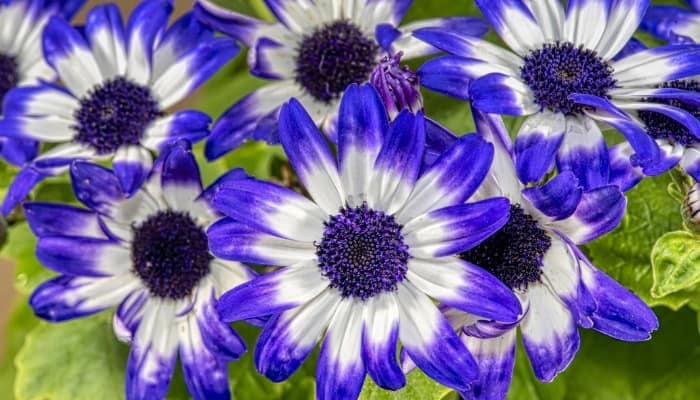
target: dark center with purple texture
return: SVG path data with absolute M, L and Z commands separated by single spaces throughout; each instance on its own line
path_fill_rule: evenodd
M 196 223 L 188 213 L 178 212 L 169 210 L 159 212 L 151 216 L 140 224 L 132 227 L 133 231 L 132 252 L 131 256 L 135 273 L 139 276 L 152 295 L 162 298 L 175 299 L 181 299 L 190 295 L 200 280 L 208 274 L 213 256 L 209 253 L 207 237 L 203 228 Z
M 405 278 L 409 257 L 408 247 L 403 241 L 402 228 L 391 215 L 387 215 L 380 211 L 376 211 L 364 205 L 352 208 L 346 207 L 326 222 L 322 240 L 317 245 L 317 260 L 323 275 L 330 280 L 331 286 L 339 290 L 343 297 L 355 297 L 364 300 L 383 292 L 393 291 L 397 289 L 397 284 Z
M 87 95 L 80 100 L 80 107 L 74 114 L 77 123 L 74 127 L 76 133 L 75 140 L 92 147 L 100 154 L 107 154 L 115 152 L 120 146 L 139 144 L 148 125 L 161 115 L 158 103 L 153 97 L 149 88 L 137 84 L 123 77 L 117 77 L 93 88 Z
M 17 61 L 14 57 L 0 54 L 0 103 L 1 105 L 7 92 L 16 86 L 20 79 Z
M 639 117 L 645 125 L 648 133 L 656 139 L 666 139 L 672 142 L 686 146 L 693 145 L 700 142 L 685 126 L 673 119 L 665 115 L 656 112 L 648 111 L 638 111 Z M 660 98 L 650 98 L 645 101 L 670 105 L 677 108 L 683 109 L 693 115 L 696 119 L 700 119 L 700 107 L 685 103 L 676 99 Z M 667 88 L 680 89 L 695 92 L 700 92 L 700 82 L 692 80 L 681 80 L 664 83 L 662 87 Z
M 296 81 L 311 95 L 319 101 L 327 103 L 338 98 L 349 84 L 366 82 L 376 64 L 379 47 L 374 40 L 365 36 L 358 26 L 347 20 L 340 20 L 320 27 L 308 35 L 304 36 L 298 49 L 296 60 Z
M 584 107 L 569 100 L 571 94 L 584 94 L 607 98 L 609 90 L 615 87 L 615 81 L 612 76 L 613 70 L 609 64 L 598 56 L 596 52 L 582 47 L 577 47 L 570 43 L 545 44 L 541 49 L 531 51 L 524 59 L 524 64 L 521 68 L 521 77 L 534 93 L 534 100 L 541 108 L 569 115 L 582 114 Z
M 540 279 L 543 256 L 551 245 L 551 239 L 532 216 L 525 213 L 519 205 L 511 205 L 509 221 L 498 231 L 475 248 L 461 254 L 461 258 L 479 266 L 490 272 L 508 286 L 514 289 L 526 289 L 529 283 L 536 282 Z

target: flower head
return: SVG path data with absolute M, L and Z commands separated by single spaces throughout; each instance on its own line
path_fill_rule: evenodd
M 522 310 L 509 289 L 490 274 L 475 265 L 459 259 L 456 255 L 477 245 L 503 225 L 508 217 L 508 202 L 500 197 L 475 203 L 463 204 L 479 185 L 492 160 L 492 147 L 474 134 L 461 139 L 421 175 L 425 136 L 423 114 L 403 110 L 390 126 L 383 103 L 372 85 L 348 87 L 340 105 L 338 162 L 329 150 L 325 137 L 296 99 L 283 106 L 280 117 L 280 141 L 311 198 L 270 183 L 249 180 L 222 186 L 213 197 L 214 207 L 227 216 L 208 230 L 211 249 L 217 257 L 283 267 L 232 290 L 221 298 L 218 308 L 224 320 L 231 321 L 272 314 L 256 346 L 256 365 L 260 372 L 274 381 L 285 380 L 301 365 L 325 331 L 317 372 L 318 399 L 357 398 L 367 372 L 382 388 L 399 389 L 406 381 L 395 356 L 398 341 L 429 376 L 450 387 L 464 389 L 475 376 L 474 362 L 430 298 L 491 319 L 514 321 Z
M 624 215 L 626 200 L 617 185 L 607 185 L 588 190 L 582 189 L 571 171 L 563 171 L 542 186 L 527 186 L 519 180 L 513 158 L 513 148 L 502 121 L 498 118 L 475 111 L 478 130 L 495 148 L 494 162 L 483 184 L 471 200 L 475 201 L 500 194 L 509 199 L 511 210 L 509 220 L 500 230 L 477 246 L 460 254 L 463 259 L 482 266 L 511 288 L 522 304 L 523 314 L 513 323 L 485 319 L 445 306 L 443 311 L 479 364 L 480 378 L 461 394 L 466 399 L 494 399 L 505 398 L 509 388 L 515 360 L 516 329 L 520 329 L 525 350 L 538 380 L 549 382 L 569 365 L 579 348 L 579 327 L 593 329 L 620 340 L 631 341 L 647 340 L 658 327 L 658 322 L 653 312 L 644 302 L 594 266 L 577 246 L 598 238 L 616 227 Z
M 412 1 L 380 0 L 365 0 L 349 2 L 342 0 L 295 0 L 266 3 L 279 22 L 272 24 L 254 19 L 217 6 L 208 0 L 198 0 L 195 6 L 195 13 L 202 21 L 244 43 L 250 48 L 248 62 L 252 74 L 261 78 L 276 81 L 252 93 L 231 107 L 215 124 L 207 144 L 206 153 L 210 159 L 219 157 L 251 138 L 277 143 L 277 124 L 280 107 L 292 98 L 297 98 L 308 111 L 314 121 L 333 140 L 336 136 L 338 104 L 348 84 L 367 82 L 376 66 L 386 57 L 401 50 L 406 58 L 413 58 L 435 52 L 434 48 L 413 38 L 411 34 L 417 28 L 428 26 L 449 26 L 474 35 L 481 35 L 487 32 L 485 24 L 476 18 L 462 17 L 440 18 L 414 22 L 399 28 L 400 22 Z
M 200 23 L 190 14 L 185 15 L 166 30 L 167 21 L 173 7 L 167 0 L 146 0 L 135 9 L 126 25 L 122 21 L 118 7 L 113 4 L 95 6 L 88 15 L 84 35 L 62 19 L 51 18 L 43 34 L 43 48 L 46 59 L 66 87 L 60 88 L 46 83 L 18 88 L 8 93 L 3 113 L 5 118 L 0 124 L 0 134 L 13 138 L 57 144 L 25 166 L 24 175 L 34 179 L 15 180 L 2 206 L 4 214 L 25 197 L 31 187 L 26 182 L 62 172 L 75 159 L 111 159 L 122 189 L 130 195 L 138 190 L 152 167 L 152 153 L 179 139 L 200 140 L 208 134 L 209 117 L 201 112 L 189 110 L 169 114 L 166 110 L 184 98 L 239 51 L 231 39 L 213 38 L 213 32 Z
M 51 81 L 55 79 L 56 75 L 41 55 L 42 50 L 41 33 L 52 16 L 57 16 L 70 20 L 83 4 L 84 0 L 59 1 L 55 0 L 11 0 L 0 3 L 0 26 L 4 27 L 0 33 L 0 104 L 2 104 L 7 93 L 16 86 L 34 85 L 42 81 Z M 0 137 L 0 155 L 9 162 L 16 165 L 22 165 L 37 155 L 39 145 L 34 141 Z
M 245 350 L 245 344 L 230 327 L 221 321 L 215 309 L 215 302 L 222 293 L 250 279 L 254 273 L 241 264 L 219 259 L 209 252 L 206 228 L 219 216 L 210 208 L 209 199 L 217 184 L 247 177 L 241 170 L 235 170 L 224 176 L 211 189 L 202 190 L 198 167 L 186 143 L 178 142 L 164 152 L 145 186 L 130 198 L 122 193 L 118 178 L 113 172 L 97 165 L 79 161 L 70 166 L 76 196 L 87 208 L 51 203 L 29 202 L 25 204 L 26 217 L 32 230 L 38 237 L 37 256 L 42 263 L 62 275 L 40 285 L 30 298 L 30 305 L 39 317 L 55 322 L 77 318 L 117 306 L 113 321 L 114 330 L 119 339 L 132 344 L 127 368 L 126 397 L 130 399 L 164 399 L 179 354 L 188 388 L 194 399 L 229 398 L 227 362 L 238 358 Z
M 420 92 L 418 76 L 410 70 L 408 66 L 401 66 L 400 62 L 403 54 L 400 52 L 392 56 L 385 56 L 374 69 L 370 77 L 370 82 L 378 91 L 384 103 L 390 118 L 393 120 L 402 110 L 406 109 L 414 112 L 423 111 L 423 98 Z
M 569 1 L 565 9 L 560 1 L 476 0 L 478 6 L 511 51 L 458 31 L 438 28 L 426 28 L 415 31 L 414 36 L 451 54 L 428 62 L 417 71 L 424 86 L 471 102 L 476 108 L 489 113 L 528 116 L 517 135 L 514 148 L 518 177 L 526 183 L 537 183 L 556 166 L 561 171 L 571 171 L 586 191 L 616 181 L 625 171 L 616 157 L 627 157 L 626 163 L 648 176 L 668 170 L 670 153 L 646 129 L 643 116 L 656 115 L 670 119 L 687 128 L 688 137 L 700 138 L 700 122 L 672 100 L 700 102 L 700 94 L 683 90 L 670 90 L 664 86 L 665 82 L 687 78 L 700 73 L 700 45 L 688 44 L 631 51 L 639 42 L 630 41 L 648 6 L 649 0 L 623 0 L 606 2 Z M 617 149 L 611 157 L 597 121 L 612 126 L 621 132 L 628 141 L 626 150 Z

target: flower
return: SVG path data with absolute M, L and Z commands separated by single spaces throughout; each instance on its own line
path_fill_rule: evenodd
M 126 399 L 164 399 L 179 354 L 186 383 L 194 399 L 230 399 L 227 362 L 238 358 L 245 350 L 245 343 L 229 326 L 221 321 L 214 307 L 216 299 L 225 291 L 251 278 L 253 273 L 242 264 L 218 259 L 209 252 L 205 230 L 218 216 L 210 209 L 208 201 L 217 184 L 247 177 L 241 170 L 233 170 L 203 193 L 197 163 L 186 145 L 179 141 L 159 158 L 153 173 L 142 189 L 129 198 L 122 193 L 117 175 L 99 165 L 76 161 L 70 169 L 76 197 L 90 209 L 61 204 L 33 202 L 25 203 L 26 218 L 33 232 L 38 236 L 37 257 L 45 265 L 61 275 L 40 285 L 31 296 L 30 304 L 37 316 L 55 322 L 86 316 L 118 305 L 113 320 L 114 330 L 119 339 L 132 344 L 126 372 Z
M 513 147 L 501 118 L 474 111 L 478 130 L 495 148 L 494 162 L 483 184 L 470 200 L 474 201 L 495 196 L 505 196 L 510 200 L 510 219 L 500 230 L 476 247 L 461 253 L 460 258 L 479 265 L 493 274 L 510 287 L 521 301 L 524 314 L 514 323 L 484 319 L 446 306 L 443 311 L 479 364 L 480 378 L 461 394 L 466 399 L 501 399 L 506 397 L 514 367 L 516 329 L 520 328 L 525 351 L 539 380 L 549 382 L 569 365 L 579 348 L 578 327 L 593 329 L 622 341 L 646 341 L 659 326 L 655 315 L 643 301 L 594 266 L 577 246 L 598 238 L 616 227 L 622 219 L 626 206 L 626 200 L 619 188 L 611 184 L 588 190 L 582 189 L 571 171 L 563 171 L 542 186 L 527 186 L 519 180 L 513 157 Z
M 624 49 L 648 7 L 649 0 L 569 1 L 566 12 L 559 1 L 537 0 L 526 2 L 519 0 L 476 0 L 477 5 L 512 52 L 454 30 L 428 28 L 415 31 L 414 36 L 452 54 L 429 61 L 418 71 L 423 86 L 472 102 L 474 107 L 489 113 L 528 116 L 518 134 L 515 143 L 515 161 L 519 178 L 524 182 L 539 182 L 556 165 L 560 171 L 571 170 L 585 190 L 609 184 L 611 161 L 598 122 L 613 126 L 626 137 L 632 149 L 627 156 L 631 165 L 642 168 L 648 176 L 668 170 L 666 156 L 640 122 L 636 113 L 662 114 L 686 126 L 693 137 L 700 137 L 700 122 L 687 112 L 666 102 L 649 101 L 656 98 L 671 99 L 691 97 L 698 101 L 697 94 L 670 90 L 661 86 L 664 82 L 681 79 L 700 73 L 700 46 L 693 44 L 660 47 L 629 54 Z
M 339 109 L 339 162 L 334 159 L 325 138 L 299 101 L 293 99 L 280 110 L 280 141 L 311 199 L 271 183 L 252 180 L 222 186 L 213 197 L 214 207 L 227 216 L 208 230 L 211 251 L 221 258 L 283 267 L 267 275 L 263 275 L 223 295 L 217 307 L 225 322 L 271 315 L 258 340 L 255 355 L 257 369 L 274 382 L 286 379 L 300 366 L 326 330 L 317 367 L 317 398 L 322 399 L 356 399 L 367 372 L 380 387 L 395 390 L 406 384 L 395 355 L 398 340 L 424 372 L 442 384 L 463 390 L 475 376 L 475 363 L 430 298 L 488 318 L 515 320 L 521 311 L 517 300 L 505 285 L 475 265 L 458 259 L 453 255 L 477 245 L 506 222 L 508 211 L 507 201 L 501 197 L 470 204 L 462 204 L 478 186 L 492 161 L 492 147 L 474 134 L 461 139 L 419 177 L 424 143 L 423 113 L 401 112 L 391 126 L 378 93 L 369 85 L 352 85 L 346 90 Z
M 418 76 L 405 65 L 401 68 L 400 63 L 403 53 L 399 52 L 392 56 L 386 56 L 376 65 L 371 74 L 369 81 L 378 91 L 387 111 L 390 120 L 395 119 L 402 110 L 407 109 L 414 113 L 423 110 L 423 98 L 420 92 Z
M 70 20 L 83 4 L 85 0 L 71 0 L 67 1 L 49 0 L 11 0 L 0 3 L 0 26 L 4 27 L 0 33 L 0 105 L 8 91 L 17 86 L 30 85 L 36 84 L 40 81 L 50 81 L 55 78 L 55 74 L 42 58 L 41 34 L 48 21 L 52 16 L 56 15 Z M 0 137 L 0 155 L 9 162 L 20 166 L 37 155 L 38 149 L 37 142 Z
M 672 116 L 641 110 L 638 114 L 640 124 L 655 140 L 662 152 L 666 169 L 679 165 L 696 180 L 700 180 L 700 135 L 687 124 L 680 123 Z M 656 6 L 649 9 L 640 27 L 661 38 L 680 45 L 700 41 L 700 14 L 690 10 L 669 6 Z M 684 118 L 695 119 L 696 123 L 700 118 L 700 81 L 697 75 L 658 84 L 656 93 L 650 93 L 643 101 L 665 104 L 682 110 Z M 616 167 L 615 175 L 620 176 L 625 188 L 631 187 L 643 178 L 644 170 L 636 168 L 627 161 L 632 150 L 626 142 L 611 148 L 611 161 Z M 641 44 L 637 46 L 637 52 L 646 48 Z
M 230 151 L 247 139 L 263 139 L 277 144 L 277 124 L 280 106 L 293 97 L 297 98 L 309 112 L 313 119 L 331 138 L 335 139 L 339 100 L 348 84 L 367 82 L 373 69 L 384 55 L 403 51 L 405 58 L 413 58 L 435 52 L 433 48 L 413 38 L 410 33 L 419 27 L 432 26 L 452 27 L 473 35 L 483 35 L 488 29 L 480 19 L 464 17 L 439 18 L 414 22 L 397 28 L 412 1 L 400 0 L 368 0 L 356 1 L 334 0 L 297 0 L 271 1 L 265 2 L 280 22 L 272 23 L 260 21 L 220 7 L 208 0 L 198 0 L 194 9 L 198 18 L 220 31 L 242 42 L 249 47 L 248 62 L 252 74 L 263 79 L 275 81 L 248 95 L 228 109 L 214 125 L 206 146 L 206 154 L 209 159 L 215 159 Z
M 172 7 L 168 0 L 146 0 L 135 9 L 125 29 L 117 6 L 113 4 L 95 6 L 88 15 L 84 35 L 62 19 L 51 18 L 43 34 L 43 46 L 46 59 L 65 85 L 66 90 L 46 83 L 15 89 L 7 94 L 3 113 L 5 118 L 0 123 L 0 134 L 11 138 L 36 140 L 57 145 L 35 159 L 20 172 L 3 203 L 3 211 L 6 215 L 15 204 L 23 199 L 34 184 L 45 176 L 61 173 L 75 159 L 111 159 L 122 189 L 130 195 L 138 190 L 152 167 L 152 151 L 158 151 L 164 144 L 185 138 L 193 142 L 207 136 L 210 118 L 202 112 L 190 110 L 167 114 L 166 110 L 186 96 L 236 54 L 238 50 L 234 42 L 228 39 L 213 37 L 213 32 L 201 24 L 189 13 L 165 30 Z

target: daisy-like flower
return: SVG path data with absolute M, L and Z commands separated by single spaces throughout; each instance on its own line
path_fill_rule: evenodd
M 424 86 L 471 102 L 478 109 L 491 113 L 528 116 L 518 134 L 515 144 L 515 163 L 519 178 L 524 182 L 538 182 L 556 165 L 560 171 L 571 170 L 586 190 L 609 183 L 611 161 L 598 121 L 614 127 L 625 136 L 631 147 L 628 157 L 631 164 L 643 169 L 645 174 L 657 174 L 667 169 L 667 154 L 645 131 L 637 113 L 661 114 L 684 125 L 693 138 L 700 137 L 700 122 L 685 110 L 668 103 L 670 99 L 689 98 L 698 103 L 700 97 L 695 93 L 659 86 L 666 82 L 685 78 L 700 73 L 700 46 L 692 44 L 654 48 L 615 58 L 631 38 L 648 6 L 649 0 L 569 0 L 566 11 L 559 0 L 475 0 L 478 6 L 511 51 L 455 30 L 428 28 L 415 31 L 413 35 L 452 54 L 427 62 L 418 72 Z
M 40 80 L 49 81 L 55 79 L 55 73 L 45 62 L 42 54 L 41 33 L 49 19 L 55 15 L 70 20 L 83 4 L 85 0 L 71 0 L 67 1 L 49 0 L 11 0 L 0 3 L 0 72 L 0 105 L 8 91 L 17 86 L 38 84 Z M 22 165 L 36 156 L 38 152 L 38 146 L 36 142 L 17 139 L 0 138 L 0 155 L 7 161 L 16 165 Z
M 662 152 L 666 169 L 679 165 L 696 180 L 700 180 L 700 139 L 698 132 L 669 116 L 649 111 L 639 111 L 638 115 L 640 124 L 657 143 Z M 680 45 L 700 42 L 700 13 L 686 9 L 670 6 L 657 6 L 650 8 L 640 26 L 655 35 L 672 43 Z M 698 75 L 658 84 L 659 93 L 651 93 L 643 101 L 665 104 L 682 110 L 698 121 L 700 117 L 700 79 Z M 630 164 L 629 156 L 633 151 L 628 143 L 622 143 L 611 148 L 611 179 L 620 183 L 621 187 L 629 189 L 643 178 L 645 171 Z M 645 48 L 643 44 L 637 44 L 635 52 L 643 51 Z
M 62 275 L 40 285 L 30 298 L 30 305 L 39 317 L 55 322 L 77 318 L 117 306 L 112 322 L 118 339 L 132 343 L 126 373 L 126 398 L 150 400 L 165 398 L 178 354 L 190 394 L 197 400 L 230 399 L 227 362 L 238 358 L 245 350 L 245 344 L 231 328 L 220 320 L 215 308 L 216 299 L 224 292 L 251 278 L 252 272 L 241 264 L 216 258 L 209 252 L 206 228 L 219 216 L 208 207 L 213 187 L 203 193 L 197 164 L 186 144 L 178 142 L 158 160 L 153 173 L 142 189 L 129 198 L 122 193 L 118 177 L 110 171 L 98 165 L 77 161 L 70 167 L 76 197 L 89 209 L 61 204 L 25 202 L 26 217 L 31 228 L 38 237 L 37 256 L 42 263 Z M 247 177 L 241 170 L 234 170 L 214 184 Z
M 168 0 L 146 0 L 135 9 L 125 28 L 117 6 L 113 4 L 97 6 L 89 13 L 83 34 L 60 18 L 51 18 L 43 34 L 44 57 L 57 73 L 65 89 L 44 83 L 15 89 L 7 94 L 3 111 L 4 119 L 0 124 L 0 134 L 17 139 L 29 139 L 56 145 L 24 167 L 12 186 L 3 205 L 3 213 L 9 212 L 15 204 L 23 199 L 34 184 L 45 176 L 61 173 L 74 159 L 111 159 L 122 189 L 129 195 L 138 190 L 152 167 L 152 151 L 158 151 L 164 144 L 184 138 L 194 142 L 208 135 L 209 116 L 198 111 L 189 110 L 168 114 L 166 110 L 184 98 L 237 53 L 238 49 L 232 39 L 214 38 L 211 30 L 200 23 L 189 13 L 165 30 L 172 6 Z
M 508 202 L 501 197 L 464 205 L 485 176 L 492 159 L 492 146 L 475 135 L 462 138 L 419 177 L 424 143 L 424 122 L 422 113 L 401 112 L 391 126 L 379 96 L 370 85 L 348 87 L 340 105 L 338 163 L 329 149 L 325 138 L 299 101 L 292 100 L 280 110 L 280 141 L 311 199 L 274 184 L 252 180 L 223 185 L 213 198 L 213 207 L 227 216 L 208 230 L 211 251 L 221 258 L 283 267 L 222 295 L 217 307 L 225 322 L 271 315 L 256 345 L 255 360 L 258 370 L 273 381 L 285 380 L 299 367 L 325 332 L 317 368 L 317 399 L 355 399 L 359 394 L 367 372 L 382 388 L 397 389 L 405 385 L 405 378 L 396 358 L 398 340 L 425 373 L 444 385 L 463 390 L 477 376 L 474 361 L 430 298 L 490 319 L 514 321 L 522 310 L 510 290 L 491 274 L 453 255 L 475 246 L 501 227 L 508 217 Z
M 411 36 L 411 32 L 421 27 L 432 26 L 449 27 L 468 34 L 481 35 L 488 31 L 486 26 L 480 19 L 464 17 L 441 18 L 418 21 L 398 27 L 412 0 L 266 0 L 266 4 L 280 22 L 274 24 L 262 21 L 224 9 L 207 0 L 197 0 L 194 13 L 204 22 L 249 46 L 248 61 L 252 74 L 263 79 L 275 81 L 248 95 L 228 109 L 214 125 L 206 147 L 206 157 L 213 159 L 221 156 L 248 139 L 262 139 L 272 143 L 277 143 L 277 125 L 280 107 L 293 97 L 302 103 L 315 122 L 333 140 L 336 136 L 336 125 L 339 101 L 348 84 L 367 82 L 374 67 L 384 56 L 401 50 L 407 59 L 429 54 L 436 50 Z
M 542 381 L 551 381 L 571 363 L 579 347 L 578 327 L 594 329 L 619 340 L 630 341 L 646 341 L 659 326 L 655 315 L 643 301 L 595 267 L 577 247 L 608 232 L 617 226 L 623 216 L 626 204 L 625 198 L 617 185 L 608 185 L 589 190 L 582 190 L 571 170 L 562 172 L 542 186 L 527 186 L 519 180 L 513 159 L 513 147 L 501 119 L 475 111 L 478 131 L 495 147 L 494 163 L 483 184 L 471 200 L 503 196 L 510 200 L 510 219 L 500 230 L 477 246 L 460 254 L 461 259 L 480 265 L 509 286 L 521 301 L 523 313 L 515 323 L 484 319 L 446 306 L 443 311 L 479 364 L 480 378 L 461 394 L 466 399 L 504 399 L 508 391 L 514 366 L 516 332 L 519 327 L 525 349 L 537 378 Z
M 418 77 L 407 65 L 401 66 L 402 51 L 392 56 L 385 56 L 374 69 L 370 78 L 370 83 L 378 91 L 386 109 L 391 122 L 405 109 L 415 113 L 424 111 L 422 95 L 420 91 L 420 81 Z M 432 164 L 439 156 L 441 151 L 453 143 L 454 136 L 445 128 L 431 118 L 425 117 L 425 139 L 424 164 Z

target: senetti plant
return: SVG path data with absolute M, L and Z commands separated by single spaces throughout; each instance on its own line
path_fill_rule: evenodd
M 700 2 L 633 0 L 144 0 L 134 4 L 39 0 L 0 0 L 0 280 L 0 315 L 5 331 L 0 338 L 0 398 L 20 400 L 183 400 L 190 399 L 311 400 L 696 399 L 700 386 Z

